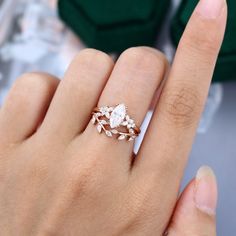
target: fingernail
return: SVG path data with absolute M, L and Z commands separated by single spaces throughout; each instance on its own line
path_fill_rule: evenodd
M 224 7 L 226 3 L 226 0 L 200 0 L 196 8 L 196 11 L 205 18 L 213 19 L 216 18 L 221 15 L 221 12 Z
M 195 203 L 197 208 L 201 211 L 209 215 L 215 215 L 217 203 L 217 184 L 215 175 L 213 171 L 210 167 L 206 166 L 202 166 L 198 171 L 196 176 L 195 189 Z

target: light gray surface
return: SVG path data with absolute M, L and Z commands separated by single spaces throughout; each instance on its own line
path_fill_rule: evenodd
M 226 83 L 224 86 L 224 96 L 223 101 L 207 133 L 203 134 L 198 134 L 195 141 L 185 175 L 183 182 L 183 186 L 192 178 L 200 166 L 206 164 L 211 166 L 216 173 L 219 185 L 219 201 L 217 219 L 218 236 L 236 236 L 236 213 L 235 215 L 236 207 L 236 83 Z

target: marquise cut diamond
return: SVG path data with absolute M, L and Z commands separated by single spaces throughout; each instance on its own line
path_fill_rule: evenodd
M 121 105 L 116 106 L 112 112 L 110 118 L 110 126 L 112 129 L 118 127 L 123 121 L 126 115 L 126 108 L 124 104 L 119 104 Z

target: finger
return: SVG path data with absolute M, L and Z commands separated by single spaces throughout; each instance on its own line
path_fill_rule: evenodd
M 56 89 L 59 83 L 59 79 L 47 74 L 37 73 L 29 73 L 22 76 L 16 81 L 14 85 L 10 91 L 2 108 L 0 114 L 0 131 L 1 143 L 6 143 L 11 144 L 16 142 L 20 142 L 24 140 L 35 132 L 37 128 L 44 118 L 46 112 Z
M 48 134 L 59 135 L 64 143 L 69 140 L 70 140 L 84 129 L 89 121 L 91 112 L 97 102 L 102 90 L 105 85 L 108 78 L 113 67 L 113 60 L 107 55 L 99 51 L 92 49 L 85 49 L 74 59 L 65 75 L 65 77 L 58 88 L 43 124 L 41 128 Z
M 169 77 L 161 95 L 158 105 L 146 135 L 142 146 L 133 168 L 134 178 L 138 181 L 141 179 L 154 178 L 152 182 L 158 184 L 159 188 L 166 190 L 157 196 L 162 202 L 161 206 L 163 211 L 171 212 L 174 203 L 178 192 L 178 188 L 189 153 L 204 104 L 207 96 L 217 57 L 223 38 L 226 22 L 227 8 L 225 0 L 214 0 L 201 0 L 194 12 L 188 24 L 180 42 Z M 165 196 L 168 192 L 168 197 Z
M 215 213 L 217 198 L 217 188 L 216 179 L 213 171 L 207 166 L 200 168 L 197 174 L 196 179 L 191 182 L 186 188 L 182 194 L 178 202 L 175 210 L 169 227 L 168 227 L 166 235 L 171 236 L 185 236 L 192 235 L 199 236 L 203 235 L 208 236 L 216 236 L 216 228 Z
M 146 47 L 138 47 L 134 48 L 131 48 L 127 50 L 121 55 L 116 64 L 108 82 L 102 93 L 102 94 L 99 100 L 98 106 L 112 106 L 123 103 L 127 106 L 129 116 L 134 119 L 137 126 L 140 126 L 147 112 L 152 99 L 155 92 L 164 76 L 167 62 L 163 55 L 161 53 L 154 49 Z M 133 142 L 118 141 L 114 138 L 109 138 L 104 135 L 99 135 L 94 127 L 91 125 L 88 127 L 93 136 L 96 131 L 96 140 L 106 145 L 109 150 L 110 147 L 113 152 L 118 154 L 119 156 L 127 153 L 124 158 L 130 160 L 126 155 L 130 156 L 132 150 Z

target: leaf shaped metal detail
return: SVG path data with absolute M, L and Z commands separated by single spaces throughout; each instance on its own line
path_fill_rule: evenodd
M 100 124 L 104 125 L 108 124 L 107 121 L 103 120 L 100 120 Z
M 100 134 L 102 131 L 102 126 L 101 125 L 97 125 L 97 130 Z
M 114 134 L 118 134 L 119 132 L 116 130 L 114 129 L 110 131 Z
M 110 131 L 106 131 L 106 135 L 109 137 L 112 137 L 112 133 Z
M 94 115 L 91 120 L 94 125 L 96 123 L 96 119 Z
M 124 140 L 126 137 L 127 136 L 123 134 L 119 136 L 118 139 L 119 140 Z

